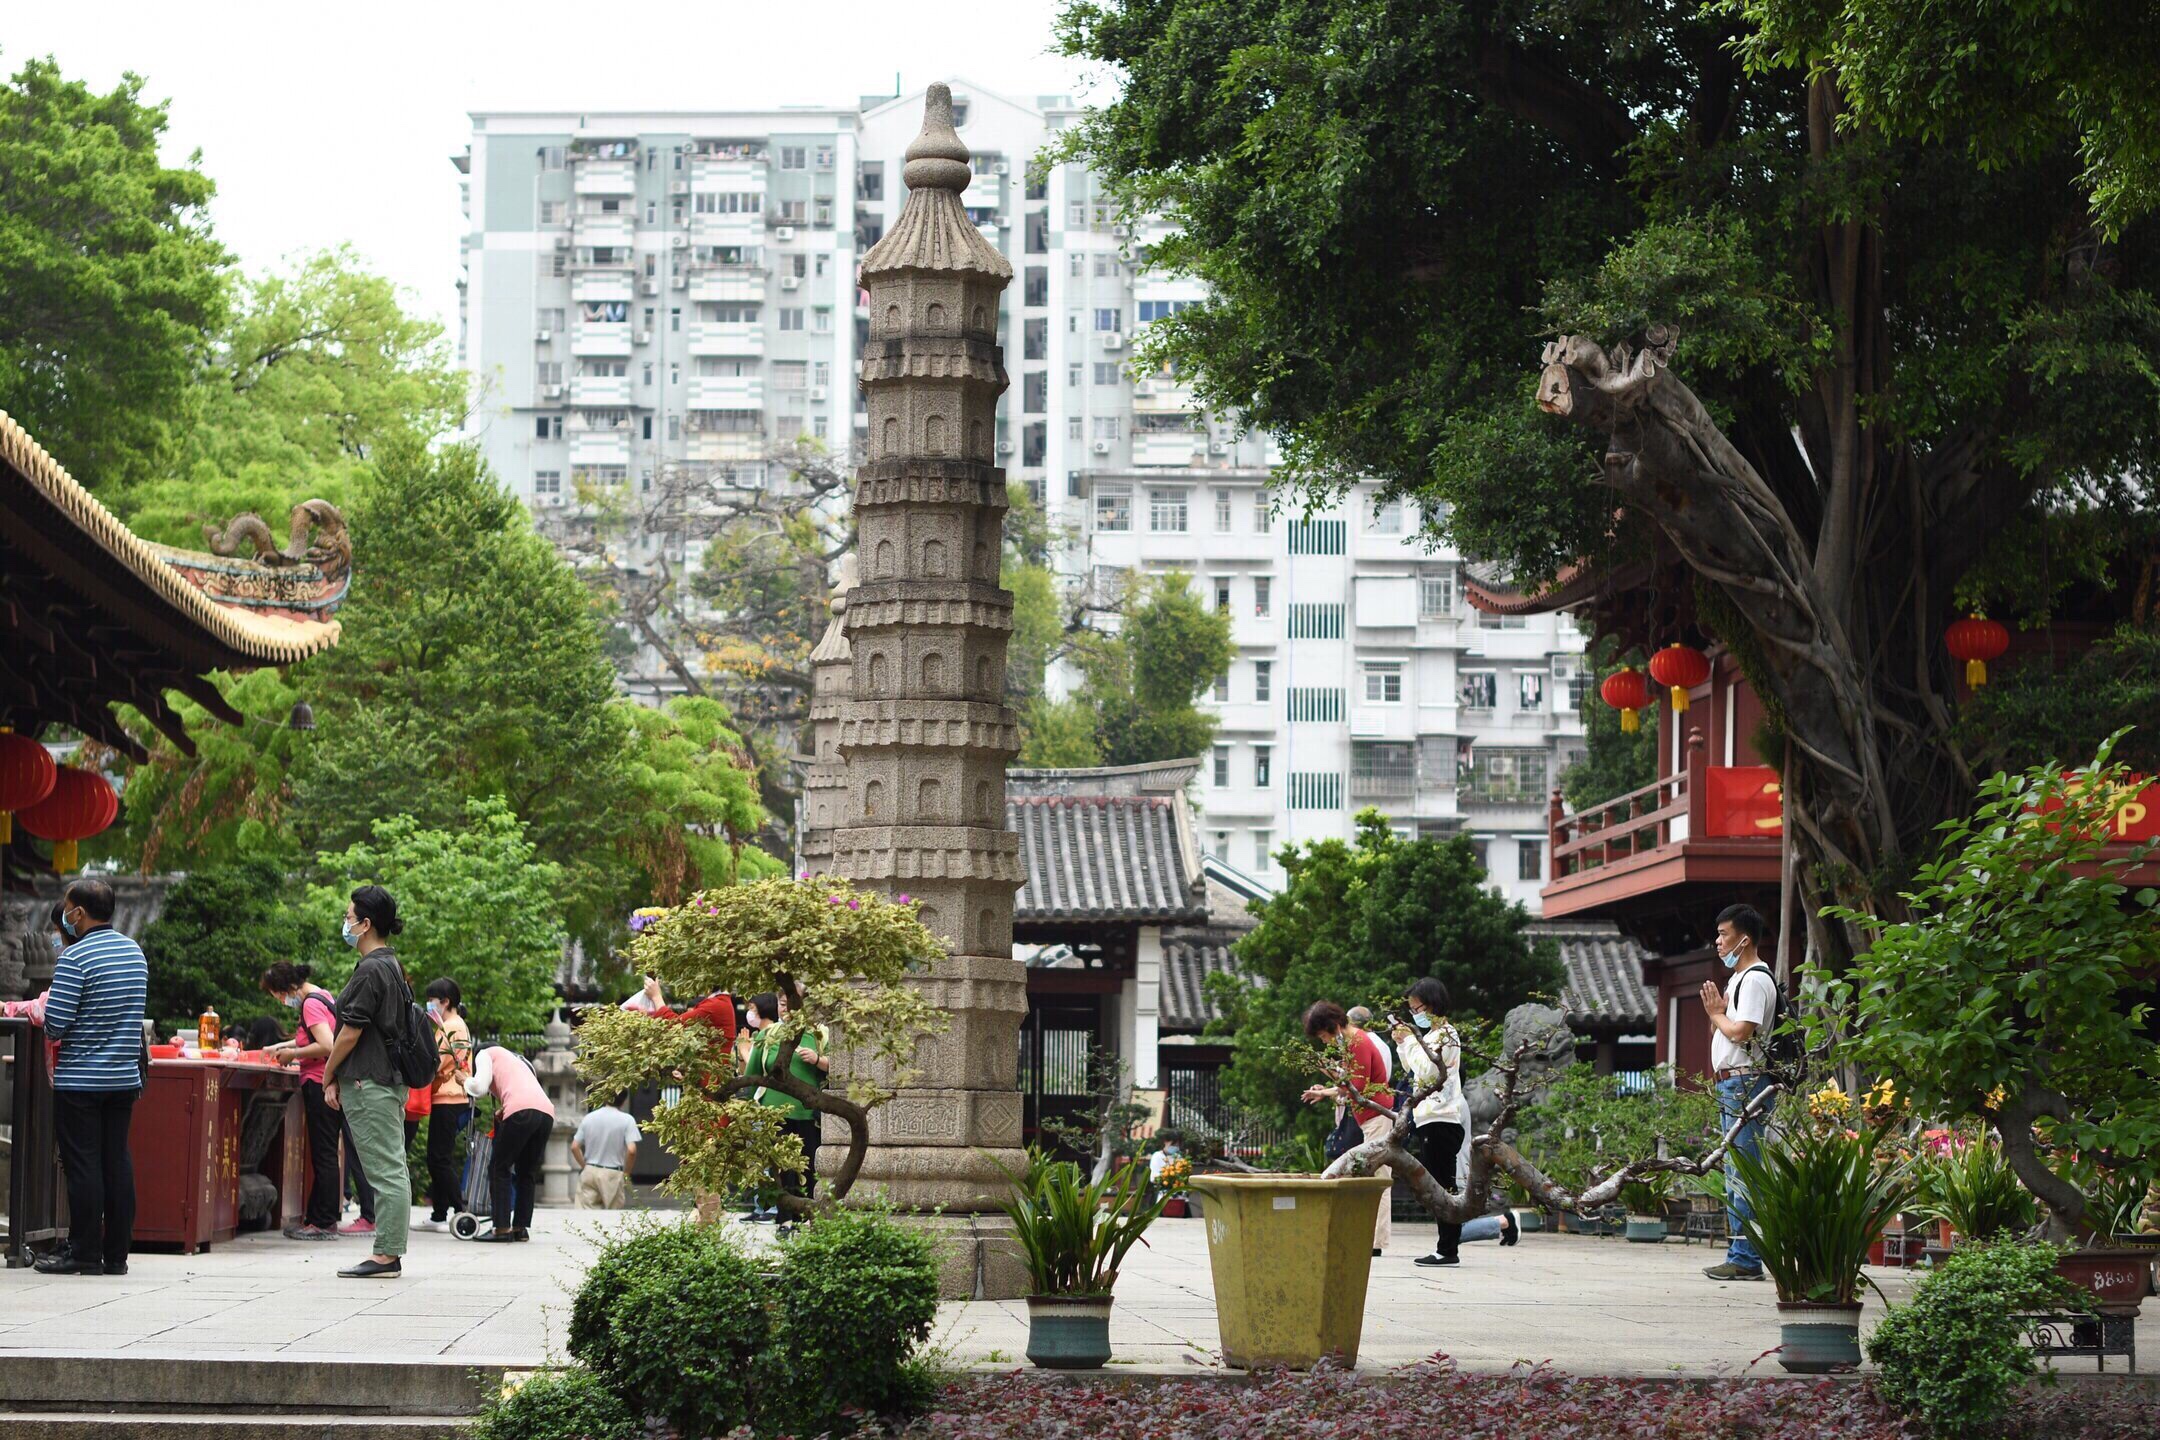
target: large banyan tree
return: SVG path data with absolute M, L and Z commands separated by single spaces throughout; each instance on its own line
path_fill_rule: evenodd
M 1152 258 L 1206 279 L 1213 299 L 1150 328 L 1142 353 L 1188 367 L 1208 403 L 1284 435 L 1287 466 L 1308 498 L 1367 476 L 1424 503 L 1428 526 L 1535 587 L 1564 574 L 1678 584 L 1688 635 L 1636 633 L 1634 642 L 1713 637 L 1729 646 L 1766 702 L 1787 765 L 1789 814 L 1806 896 L 1894 914 L 1896 885 L 1937 826 L 1974 793 L 1945 628 L 1974 603 L 2014 609 L 2073 570 L 2105 580 L 2127 544 L 2152 556 L 2160 359 L 2149 36 L 2071 22 L 2098 5 L 1927 7 L 1910 0 L 1419 0 L 1074 0 L 1062 22 L 1065 47 L 1121 74 L 1121 96 L 1068 135 L 1062 154 L 1097 167 L 1137 213 L 1164 213 L 1180 230 Z M 1853 943 L 1816 922 L 1817 951 L 1835 963 Z

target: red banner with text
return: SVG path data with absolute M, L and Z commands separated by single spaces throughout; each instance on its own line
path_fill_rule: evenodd
M 1783 824 L 1780 772 L 1769 766 L 1709 767 L 1705 773 L 1705 835 L 1712 837 L 1753 837 L 1782 836 Z

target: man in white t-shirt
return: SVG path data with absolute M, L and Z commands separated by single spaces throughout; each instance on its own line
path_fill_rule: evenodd
M 1701 986 L 1701 1000 L 1713 1030 L 1711 1041 L 1712 1078 L 1721 1113 L 1721 1130 L 1730 1130 L 1759 1092 L 1772 1082 L 1764 1064 L 1764 1048 L 1774 1021 L 1778 991 L 1768 964 L 1758 952 L 1765 926 L 1761 914 L 1747 905 L 1733 905 L 1717 916 L 1715 948 L 1721 962 L 1734 976 L 1724 991 L 1708 980 Z M 1743 1231 L 1743 1220 L 1753 1217 L 1748 1197 L 1730 1156 L 1734 1151 L 1756 1156 L 1770 1107 L 1766 1102 L 1735 1135 L 1725 1163 L 1729 1244 L 1724 1262 L 1705 1269 L 1705 1274 L 1716 1280 L 1762 1280 L 1762 1261 Z

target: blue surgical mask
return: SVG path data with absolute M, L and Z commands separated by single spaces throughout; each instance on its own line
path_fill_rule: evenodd
M 1718 957 L 1727 971 L 1735 968 L 1740 957 L 1740 948 L 1736 945 L 1731 953 L 1727 953 L 1721 949 L 1717 951 Z
M 358 933 L 349 921 L 344 923 L 341 928 L 341 936 L 346 944 L 357 947 L 359 940 Z
M 303 996 L 300 992 L 282 997 L 282 1003 L 289 1008 L 297 1008 L 302 1004 Z
M 60 926 L 66 937 L 71 940 L 79 937 L 76 928 L 63 913 L 60 919 Z
M 429 1000 L 425 1008 L 431 1019 L 440 1019 L 442 1013 L 439 1001 Z
M 53 952 L 57 956 L 65 950 L 65 942 L 60 935 L 55 934 L 47 936 Z
M 1427 1030 L 1431 1028 L 1434 1022 L 1430 1013 L 1421 1011 L 1414 1014 L 1413 1019 L 1417 1028 L 1421 1030 Z

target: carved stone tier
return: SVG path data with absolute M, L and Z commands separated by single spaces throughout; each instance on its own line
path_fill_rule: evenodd
M 1002 645 L 1012 629 L 1012 594 L 976 581 L 956 580 L 873 580 L 865 583 L 851 604 L 847 625 L 851 648 L 857 648 L 883 630 L 919 631 L 933 627 L 974 629 L 997 635 Z M 853 666 L 858 679 L 876 670 L 868 661 L 877 651 Z M 922 677 L 910 673 L 909 694 Z M 887 680 L 896 687 L 900 677 L 894 672 Z
M 986 340 L 956 336 L 941 342 L 885 339 L 871 341 L 860 363 L 860 376 L 866 388 L 901 380 L 924 380 L 976 382 L 1002 392 L 1008 382 L 998 345 Z
M 929 701 L 889 701 L 875 699 L 847 702 L 837 715 L 837 746 L 841 752 L 900 745 L 910 748 L 965 748 L 1010 756 L 1018 752 L 1021 742 L 1017 718 L 1011 709 L 1001 704 L 979 700 Z
M 969 504 L 1005 513 L 1009 505 L 1004 469 L 972 460 L 913 458 L 871 461 L 859 468 L 855 505 L 858 511 L 900 504 L 929 505 Z

